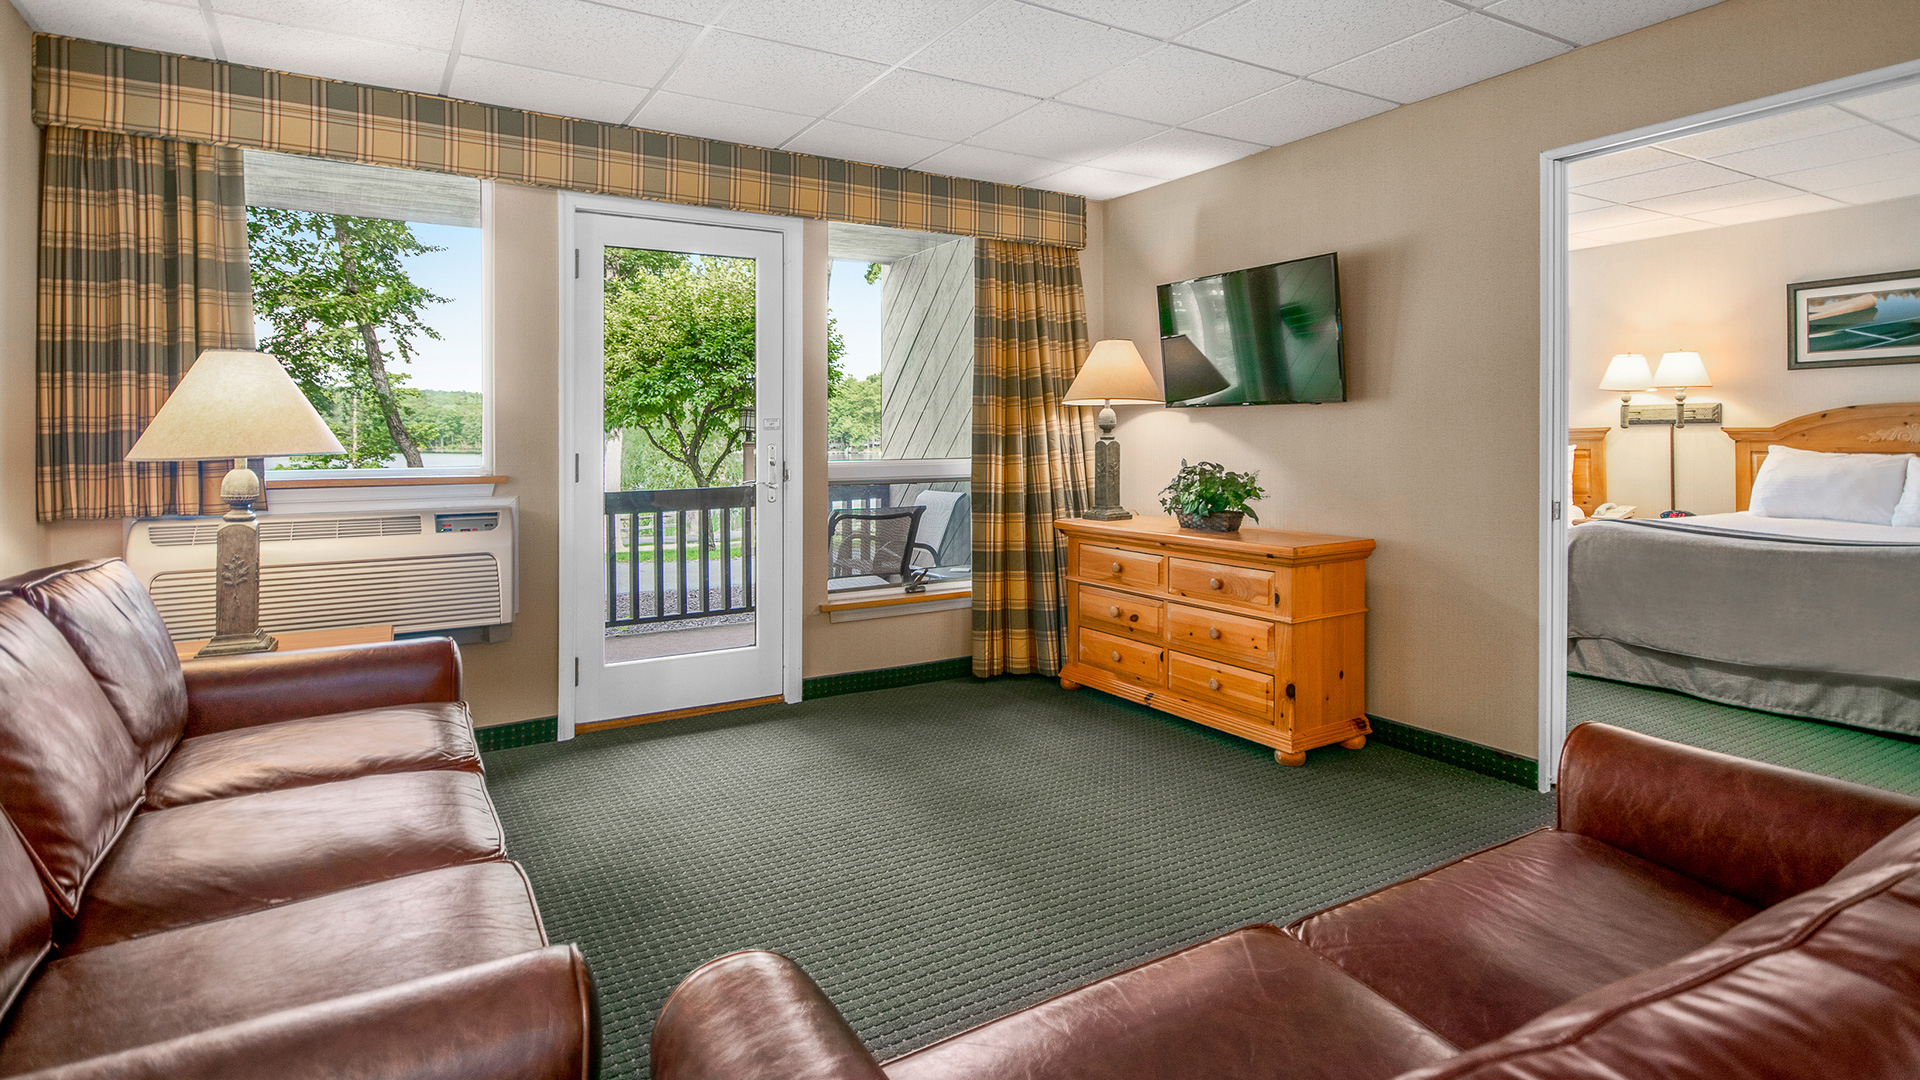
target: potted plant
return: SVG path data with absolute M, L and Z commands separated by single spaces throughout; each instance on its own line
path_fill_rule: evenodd
M 1175 515 L 1181 528 L 1222 532 L 1238 531 L 1243 514 L 1258 522 L 1258 516 L 1248 505 L 1250 501 L 1263 497 L 1265 493 L 1257 483 L 1257 473 L 1228 472 L 1221 464 L 1205 461 L 1191 465 L 1183 458 L 1182 466 L 1161 494 L 1161 505 L 1164 510 Z

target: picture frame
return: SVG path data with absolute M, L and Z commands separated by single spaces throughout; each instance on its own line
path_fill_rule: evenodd
M 1920 362 L 1920 269 L 1789 284 L 1788 288 L 1788 369 L 1801 370 Z

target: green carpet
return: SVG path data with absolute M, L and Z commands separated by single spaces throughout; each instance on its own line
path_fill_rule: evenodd
M 1551 820 L 1550 797 L 1386 746 L 1313 751 L 1304 769 L 1278 767 L 1267 750 L 1092 691 L 1069 692 L 1038 678 L 948 681 L 656 724 L 486 754 L 490 788 L 506 824 L 510 853 L 527 867 L 551 938 L 580 942 L 600 982 L 608 1077 L 646 1076 L 646 1044 L 657 1009 L 682 975 L 709 958 L 740 948 L 770 948 L 793 956 L 814 976 L 882 1060 L 1144 959 L 1246 923 L 1287 920 Z
M 1824 722 L 1787 717 L 1704 701 L 1674 692 L 1575 675 L 1569 677 L 1568 706 L 1569 725 L 1597 720 L 1703 748 L 1920 796 L 1920 742 Z

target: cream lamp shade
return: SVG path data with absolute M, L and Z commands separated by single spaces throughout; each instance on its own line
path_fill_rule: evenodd
M 1651 385 L 1666 388 L 1708 387 L 1712 385 L 1700 354 L 1690 351 L 1677 351 L 1664 354 L 1661 359 Z
M 1062 401 L 1064 405 L 1091 406 L 1124 405 L 1164 405 L 1160 390 L 1132 340 L 1110 339 L 1096 343 Z
M 208 350 L 201 353 L 124 459 L 130 461 L 164 461 L 234 459 L 344 453 L 343 447 L 276 358 L 262 352 L 246 350 Z
M 1604 391 L 1628 393 L 1650 390 L 1655 384 L 1652 371 L 1644 354 L 1616 354 L 1610 362 L 1599 388 Z

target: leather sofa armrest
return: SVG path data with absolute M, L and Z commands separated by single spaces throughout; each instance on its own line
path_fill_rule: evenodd
M 790 959 L 770 952 L 752 951 L 725 955 L 697 968 L 680 983 L 661 1010 L 652 1035 L 651 1060 L 655 1080 L 885 1080 L 885 1074 L 818 986 Z
M 35 1080 L 161 1080 L 186 1077 L 322 1080 L 351 1076 L 361 1080 L 591 1080 L 598 1075 L 600 1034 L 595 990 L 583 957 L 572 945 L 551 947 L 351 996 L 278 1012 L 238 1023 L 29 1074 Z
M 1761 908 L 1825 883 L 1849 861 L 1920 813 L 1920 799 L 1679 744 L 1599 723 L 1585 723 L 1571 730 L 1566 740 L 1559 774 L 1558 827 L 1599 840 L 1692 878 Z
M 457 645 L 448 638 L 423 638 L 331 648 L 262 653 L 185 661 L 182 665 L 188 696 L 187 737 L 285 720 L 389 706 L 461 700 L 461 661 Z

